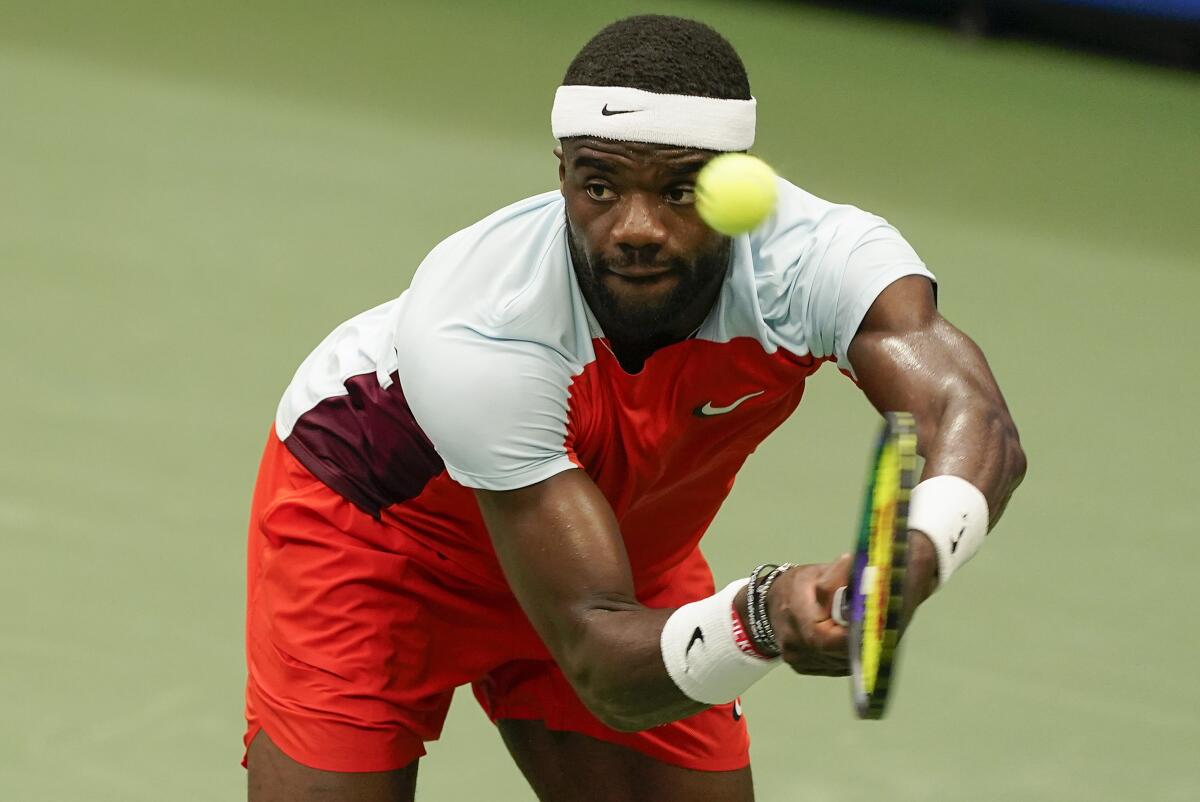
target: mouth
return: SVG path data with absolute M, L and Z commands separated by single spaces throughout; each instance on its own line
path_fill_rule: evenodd
M 637 282 L 649 282 L 674 271 L 671 266 L 609 266 L 605 268 L 608 272 L 627 280 Z

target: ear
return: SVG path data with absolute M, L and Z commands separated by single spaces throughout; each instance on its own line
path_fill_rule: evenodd
M 559 161 L 558 170 L 560 185 L 560 191 L 565 182 L 566 168 L 566 164 L 562 145 L 560 144 L 554 148 L 553 152 Z

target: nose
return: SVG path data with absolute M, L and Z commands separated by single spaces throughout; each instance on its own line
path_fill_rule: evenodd
M 614 242 L 622 251 L 631 256 L 637 254 L 640 258 L 653 257 L 661 247 L 667 243 L 668 231 L 660 217 L 661 205 L 658 198 L 649 193 L 633 192 L 624 196 L 617 211 L 617 218 L 611 231 L 611 236 Z

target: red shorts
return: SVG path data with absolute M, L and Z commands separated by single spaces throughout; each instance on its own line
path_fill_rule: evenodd
M 680 721 L 632 734 L 608 729 L 586 709 L 549 655 L 509 591 L 486 587 L 457 570 L 455 565 L 390 522 L 374 520 L 310 474 L 271 433 L 264 455 L 254 495 L 249 533 L 247 637 L 246 746 L 261 728 L 289 757 L 317 769 L 347 772 L 395 770 L 426 753 L 423 742 L 438 739 L 455 687 L 469 683 L 489 718 L 540 720 L 550 729 L 576 732 L 633 749 L 664 762 L 692 769 L 719 771 L 738 769 L 750 764 L 745 720 L 727 703 Z M 640 597 L 650 607 L 673 607 L 714 593 L 711 572 L 698 550 Z

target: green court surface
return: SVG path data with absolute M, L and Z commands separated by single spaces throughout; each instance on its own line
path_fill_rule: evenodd
M 441 238 L 500 205 L 555 185 L 548 103 L 569 58 L 596 28 L 645 4 L 290 2 L 8 3 L 0 4 L 0 487 L 0 792 L 3 800 L 226 800 L 244 797 L 240 760 L 244 531 L 256 460 L 279 394 L 305 353 L 336 323 L 403 290 L 422 255 Z M 965 43 L 947 32 L 783 3 L 655 4 L 712 22 L 742 50 L 760 106 L 758 153 L 811 192 L 882 213 L 905 233 L 940 278 L 942 310 L 982 344 L 1006 392 L 1030 459 L 1029 475 L 983 555 L 924 609 L 907 641 L 895 705 L 884 723 L 854 721 L 845 682 L 775 673 L 746 697 L 760 800 L 1187 800 L 1200 798 L 1200 634 L 1191 616 L 1200 550 L 1197 502 L 1200 375 L 1194 307 L 1200 297 L 1196 214 L 1200 204 L 1200 78 L 1019 43 Z M 875 414 L 850 383 L 831 370 L 816 377 L 797 415 L 752 458 L 706 542 L 720 582 L 744 574 L 760 559 L 826 560 L 843 551 L 852 533 Z M 469 695 L 459 695 L 443 736 L 422 765 L 421 799 L 530 800 L 531 795 Z

